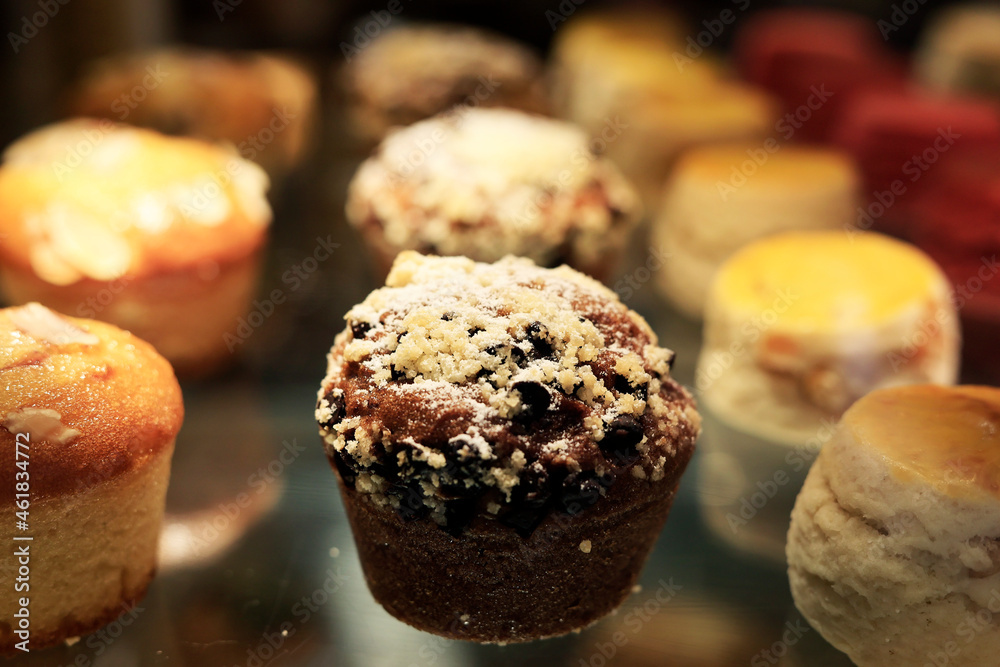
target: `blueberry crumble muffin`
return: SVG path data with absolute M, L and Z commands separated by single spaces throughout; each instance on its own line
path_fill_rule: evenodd
M 558 635 L 587 626 L 618 607 L 630 591 L 663 524 L 701 426 L 691 395 L 669 376 L 673 353 L 661 347 L 647 323 L 597 282 L 569 268 L 543 269 L 526 259 L 506 258 L 491 265 L 464 258 L 428 257 L 408 250 L 397 258 L 386 284 L 347 314 L 348 327 L 335 340 L 315 411 L 328 456 L 337 474 L 367 580 L 374 597 L 395 617 L 420 629 L 449 637 L 484 642 L 518 642 Z

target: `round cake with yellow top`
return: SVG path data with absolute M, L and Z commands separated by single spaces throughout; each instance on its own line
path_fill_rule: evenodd
M 844 415 L 835 434 L 813 466 L 793 510 L 787 550 L 791 588 L 797 607 L 824 637 L 861 667 L 907 667 L 932 663 L 961 667 L 995 664 L 1000 641 L 995 618 L 1000 609 L 1000 464 L 1000 388 L 977 386 L 946 387 L 923 385 L 878 390 L 857 401 Z
M 718 272 L 707 302 L 704 347 L 698 363 L 697 384 L 705 405 L 726 423 L 773 436 L 778 441 L 804 442 L 824 420 L 836 419 L 857 399 L 873 390 L 889 385 L 926 383 L 953 384 L 957 375 L 959 336 L 957 315 L 951 301 L 949 284 L 939 268 L 928 257 L 912 246 L 874 233 L 817 231 L 785 233 L 755 242 L 732 256 Z
M 847 230 L 853 226 L 859 178 L 853 163 L 841 153 L 825 148 L 782 146 L 772 139 L 761 144 L 741 143 L 704 146 L 687 151 L 679 160 L 667 187 L 662 208 L 653 228 L 653 243 L 672 258 L 658 277 L 658 285 L 676 307 L 691 317 L 702 318 L 706 298 L 716 272 L 725 259 L 750 242 L 780 232 L 799 230 Z
M 262 169 L 228 149 L 192 139 L 178 138 L 104 121 L 76 120 L 45 127 L 24 137 L 6 150 L 0 172 L 0 284 L 9 302 L 39 301 L 61 312 L 109 321 L 148 340 L 182 372 L 203 373 L 229 354 L 223 338 L 246 310 L 255 288 L 258 252 L 264 243 L 272 212 L 264 195 L 269 181 Z

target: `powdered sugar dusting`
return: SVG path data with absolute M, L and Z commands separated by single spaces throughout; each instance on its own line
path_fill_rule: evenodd
M 316 415 L 331 456 L 346 456 L 358 474 L 358 487 L 383 496 L 393 487 L 399 496 L 417 492 L 439 522 L 446 522 L 447 499 L 466 490 L 494 489 L 486 507 L 511 502 L 526 479 L 542 484 L 555 465 L 570 482 L 587 471 L 601 475 L 613 469 L 641 469 L 633 478 L 657 480 L 675 453 L 675 440 L 689 443 L 699 426 L 688 395 L 669 378 L 671 352 L 657 346 L 656 336 L 642 318 L 626 308 L 608 288 L 570 268 L 542 269 L 525 259 L 507 258 L 490 266 L 462 258 L 438 258 L 407 251 L 399 256 L 385 286 L 347 313 L 348 329 L 337 338 L 320 394 Z M 382 500 L 399 509 L 406 498 L 389 495 Z M 597 482 L 587 489 L 597 494 Z

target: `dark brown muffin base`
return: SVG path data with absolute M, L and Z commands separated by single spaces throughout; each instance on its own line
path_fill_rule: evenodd
M 376 506 L 369 496 L 346 487 L 341 480 L 341 489 L 367 583 L 375 599 L 394 617 L 418 629 L 449 638 L 488 643 L 525 642 L 564 634 L 586 627 L 615 610 L 628 597 L 668 515 L 677 487 L 675 480 L 644 484 L 647 493 L 637 495 L 633 484 L 624 484 L 639 501 L 628 503 L 610 497 L 580 515 L 550 514 L 527 539 L 513 529 L 489 518 L 479 517 L 456 539 L 428 519 L 403 521 L 392 508 Z M 590 551 L 585 553 L 580 544 L 589 541 Z

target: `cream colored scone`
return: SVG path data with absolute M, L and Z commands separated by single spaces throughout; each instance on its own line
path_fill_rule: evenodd
M 625 173 L 637 183 L 651 211 L 663 204 L 665 185 L 686 150 L 702 146 L 740 142 L 760 148 L 774 132 L 778 107 L 775 99 L 761 89 L 738 83 L 719 83 L 700 95 L 687 95 L 677 98 L 652 98 L 614 115 L 628 124 L 618 139 L 608 143 L 606 155 L 620 165 Z
M 933 89 L 961 93 L 983 94 L 1000 97 L 1000 7 L 981 3 L 955 6 L 945 10 L 931 22 L 916 55 L 916 71 L 921 82 Z
M 467 26 L 432 23 L 393 28 L 378 36 L 373 42 L 357 52 L 344 53 L 347 61 L 341 74 L 348 99 L 348 112 L 354 132 L 363 143 L 375 145 L 394 127 L 407 126 L 445 111 L 456 105 L 471 107 L 508 107 L 542 114 L 548 109 L 541 59 L 526 46 L 495 33 Z
M 20 655 L 18 644 L 33 651 L 93 631 L 112 620 L 140 600 L 156 570 L 156 555 L 175 438 L 184 417 L 181 392 L 170 365 L 149 344 L 109 324 L 62 316 L 34 302 L 24 306 L 0 310 L 0 372 L 5 390 L 0 395 L 0 505 L 8 519 L 0 525 L 0 538 L 10 548 L 0 559 L 0 578 L 6 590 L 0 598 L 0 653 Z M 28 628 L 20 618 L 25 605 L 29 609 Z
M 836 420 L 855 400 L 876 389 L 894 385 L 926 383 L 949 384 L 956 380 L 960 337 L 950 286 L 940 269 L 917 248 L 875 233 L 816 231 L 783 233 L 748 245 L 725 262 L 714 280 L 706 310 L 704 343 L 695 379 L 704 405 L 731 427 L 779 442 L 802 444 L 814 436 L 825 421 Z
M 224 147 L 102 121 L 80 119 L 48 126 L 28 135 L 6 149 L 0 173 L 0 286 L 10 303 L 39 301 L 59 311 L 111 322 L 150 342 L 184 374 L 205 374 L 231 357 L 232 347 L 225 340 L 246 310 L 254 292 L 260 252 L 272 214 L 265 195 L 269 179 L 260 167 Z
M 750 242 L 776 233 L 797 230 L 850 230 L 855 218 L 860 178 L 853 163 L 847 156 L 829 149 L 780 145 L 772 138 L 769 143 L 705 146 L 688 151 L 680 158 L 667 187 L 663 205 L 653 227 L 652 241 L 672 257 L 659 274 L 657 284 L 674 305 L 691 317 L 701 318 L 714 274 L 725 259 Z
M 67 104 L 69 115 L 112 119 L 170 134 L 231 143 L 243 157 L 257 162 L 273 176 L 282 174 L 300 163 L 310 145 L 317 116 L 318 92 L 314 76 L 305 68 L 290 58 L 258 52 L 220 52 L 183 47 L 106 58 L 91 65 L 74 87 Z
M 608 279 L 642 209 L 634 190 L 611 162 L 593 153 L 584 131 L 571 124 L 507 109 L 473 109 L 438 116 L 390 134 L 372 157 L 363 163 L 350 185 L 346 210 L 349 222 L 359 229 L 379 265 L 386 273 L 397 253 L 409 249 L 437 255 L 463 255 L 479 261 L 493 262 L 509 254 L 528 257 L 544 267 L 565 263 L 598 279 Z
M 787 549 L 791 589 L 797 608 L 828 641 L 846 654 L 860 667 L 912 667 L 932 664 L 953 667 L 979 667 L 996 664 L 1000 645 L 1000 549 L 1000 388 L 973 386 L 947 387 L 923 385 L 878 390 L 857 401 L 844 415 L 835 434 L 812 467 L 792 513 Z
M 638 186 L 650 208 L 659 206 L 663 184 L 680 151 L 690 146 L 727 141 L 762 139 L 774 130 L 778 115 L 778 103 L 761 89 L 728 80 L 725 68 L 708 53 L 693 59 L 687 57 L 682 24 L 671 16 L 654 14 L 643 23 L 642 14 L 607 15 L 595 12 L 570 21 L 558 32 L 553 50 L 552 78 L 557 109 L 566 118 L 581 125 L 589 134 L 604 141 L 606 153 Z
M 653 94 L 677 97 L 686 89 L 691 92 L 711 86 L 719 75 L 717 68 L 698 59 L 689 68 L 673 57 L 675 52 L 683 52 L 686 26 L 676 15 L 666 12 L 636 11 L 617 8 L 613 10 L 589 11 L 573 17 L 558 28 L 552 49 L 553 96 L 557 111 L 563 116 L 589 129 L 598 128 L 615 109 L 615 99 L 625 95 L 630 101 Z

